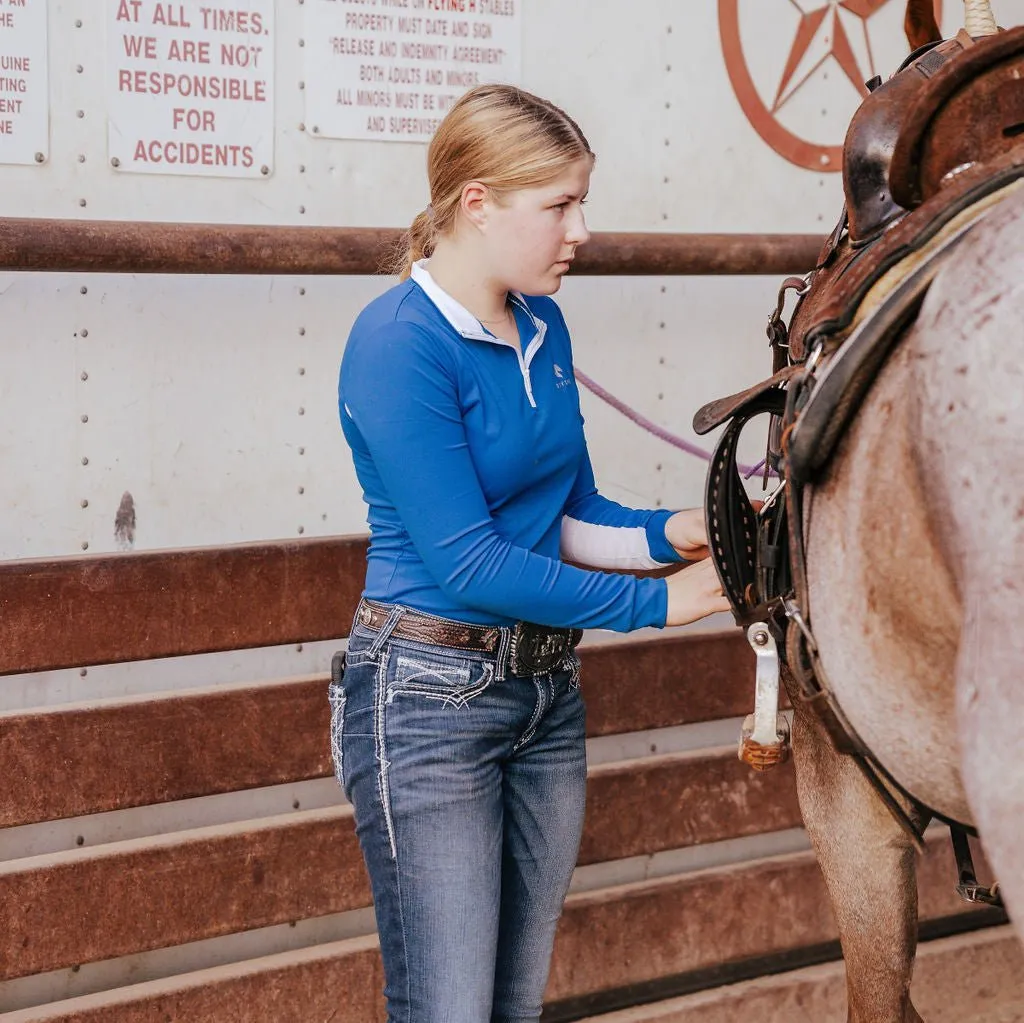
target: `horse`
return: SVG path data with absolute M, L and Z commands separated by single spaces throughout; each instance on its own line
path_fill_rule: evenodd
M 736 438 L 723 435 L 709 474 L 708 515 L 713 557 L 740 624 L 754 623 L 752 643 L 782 648 L 784 682 L 793 708 L 792 745 L 800 806 L 837 921 L 847 978 L 849 1023 L 923 1023 L 909 993 L 917 939 L 916 855 L 928 820 L 939 817 L 980 833 L 1000 891 L 971 886 L 966 895 L 1003 902 L 1019 935 L 1024 938 L 1024 693 L 1015 673 L 1024 661 L 1024 633 L 1015 617 L 1024 605 L 1024 186 L 1024 34 L 1010 63 L 984 60 L 1014 34 L 998 32 L 986 0 L 965 0 L 967 23 L 958 48 L 940 37 L 930 0 L 910 0 L 905 26 L 917 62 L 930 61 L 916 76 L 893 75 L 888 98 L 868 96 L 846 135 L 843 175 L 848 207 L 811 276 L 786 282 L 770 327 L 778 372 L 762 386 L 705 407 L 694 420 L 699 433 L 732 418 L 733 435 L 755 413 L 774 413 L 770 460 L 786 482 L 762 507 L 745 499 L 733 465 Z M 939 108 L 934 87 L 952 76 L 989 75 L 1019 83 L 973 108 L 998 136 L 994 152 L 966 157 L 956 147 L 974 144 L 948 86 Z M 782 730 L 776 744 L 758 748 L 761 768 L 785 755 Z M 799 297 L 788 327 L 781 316 L 787 286 Z M 870 358 L 864 354 L 875 322 L 889 315 Z M 882 250 L 893 267 L 866 269 Z M 921 228 L 928 207 L 942 229 Z M 954 192 L 965 209 L 952 217 L 948 205 Z

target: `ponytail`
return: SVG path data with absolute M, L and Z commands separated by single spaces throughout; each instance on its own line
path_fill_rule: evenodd
M 434 249 L 435 233 L 433 210 L 429 205 L 426 209 L 417 214 L 409 228 L 401 239 L 386 270 L 398 276 L 400 280 L 406 280 L 410 275 L 413 264 L 421 259 L 429 257 Z

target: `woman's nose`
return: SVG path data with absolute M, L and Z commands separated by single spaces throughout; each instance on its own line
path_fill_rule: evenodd
M 574 214 L 570 221 L 566 235 L 566 241 L 571 244 L 578 245 L 586 243 L 590 237 L 590 233 L 586 225 L 585 218 L 582 210 L 578 206 Z

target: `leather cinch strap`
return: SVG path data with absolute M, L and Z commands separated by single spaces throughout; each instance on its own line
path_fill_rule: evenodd
M 713 453 L 707 482 L 705 512 L 712 559 L 738 624 L 744 625 L 762 618 L 756 611 L 761 599 L 761 589 L 758 579 L 758 518 L 748 497 L 736 463 L 736 450 L 742 430 L 750 419 L 765 413 L 781 415 L 785 405 L 786 396 L 784 391 L 775 388 L 758 392 L 733 414 L 733 419 L 723 432 Z

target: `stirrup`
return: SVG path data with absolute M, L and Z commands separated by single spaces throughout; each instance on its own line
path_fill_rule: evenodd
M 790 738 L 788 721 L 778 715 L 780 673 L 777 645 L 765 622 L 756 622 L 748 628 L 746 635 L 756 657 L 755 710 L 743 721 L 738 758 L 757 771 L 767 771 L 786 761 L 790 753 Z

